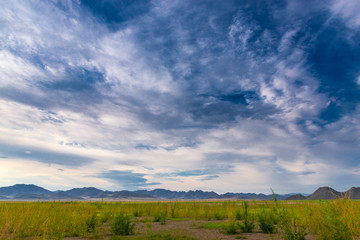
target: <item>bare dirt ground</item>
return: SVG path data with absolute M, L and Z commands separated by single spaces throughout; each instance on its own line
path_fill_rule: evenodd
M 229 235 L 225 234 L 224 230 L 220 229 L 208 229 L 200 227 L 205 223 L 213 222 L 215 221 L 180 221 L 182 222 L 176 221 L 168 221 L 164 226 L 159 223 L 152 223 L 151 230 L 154 233 L 171 233 L 178 236 L 188 236 L 199 239 L 212 240 L 225 239 L 223 240 L 237 239 L 236 237 L 242 236 L 244 240 L 245 239 L 265 239 L 263 240 L 270 239 L 278 239 L 276 238 L 271 238 L 271 236 L 267 234 L 263 234 L 256 231 L 253 233 L 244 233 L 233 235 Z M 139 224 L 138 229 L 144 231 L 146 227 Z M 138 232 L 141 233 L 146 233 L 144 232 Z
M 198 239 L 213 240 L 224 239 L 222 240 L 238 239 L 261 240 L 265 240 L 269 239 L 273 240 L 282 239 L 279 234 L 265 234 L 260 231 L 261 230 L 256 227 L 252 233 L 240 233 L 233 235 L 227 235 L 223 229 L 207 229 L 202 227 L 202 225 L 208 223 L 218 221 L 211 221 L 199 220 L 197 221 L 167 221 L 165 225 L 161 225 L 160 223 L 152 223 L 151 227 L 151 231 L 155 233 L 170 232 L 173 234 L 181 236 L 184 235 L 193 237 Z M 145 226 L 138 224 L 139 234 L 144 234 L 144 229 L 146 230 Z M 313 236 L 309 235 L 305 238 L 308 240 L 316 240 Z
M 169 220 L 163 225 L 157 222 L 146 223 L 144 222 L 137 222 L 135 229 L 135 234 L 131 236 L 122 237 L 117 239 L 131 239 L 133 238 L 140 239 L 144 238 L 145 240 L 147 234 L 157 234 L 164 235 L 169 234 L 172 236 L 180 238 L 184 236 L 192 237 L 197 239 L 204 240 L 233 240 L 237 239 L 260 240 L 282 240 L 281 234 L 277 233 L 271 234 L 265 234 L 261 232 L 259 228 L 255 228 L 252 233 L 238 233 L 234 235 L 227 235 L 223 229 L 210 229 L 202 228 L 203 224 L 214 222 L 222 222 L 220 221 L 212 221 L 198 220 L 194 221 L 190 220 L 184 221 L 173 221 Z M 106 230 L 103 235 L 98 237 L 100 239 L 111 239 L 111 234 L 109 230 Z M 88 238 L 63 238 L 69 240 L 85 240 Z M 308 240 L 315 240 L 315 237 L 312 235 L 307 235 L 306 238 Z

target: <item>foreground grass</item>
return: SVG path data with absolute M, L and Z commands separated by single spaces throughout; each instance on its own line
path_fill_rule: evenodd
M 169 222 L 192 221 L 195 226 L 198 221 L 204 222 L 199 228 L 212 229 L 220 229 L 224 235 L 255 231 L 274 235 L 281 239 L 292 240 L 306 239 L 310 234 L 316 239 L 323 240 L 327 239 L 342 240 L 359 239 L 360 233 L 360 202 L 346 199 L 330 200 L 328 201 L 250 201 L 246 202 L 242 201 L 186 202 L 177 201 L 171 202 L 0 202 L 0 239 L 62 239 L 68 237 L 75 237 L 95 239 L 107 238 L 112 239 L 122 239 L 120 235 L 131 235 L 126 238 L 137 239 L 196 239 L 184 234 L 176 235 L 155 233 L 151 230 L 153 224 L 165 225 Z M 140 225 L 144 226 L 143 232 L 139 231 Z

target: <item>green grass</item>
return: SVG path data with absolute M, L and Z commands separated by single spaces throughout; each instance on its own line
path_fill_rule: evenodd
M 113 234 L 114 235 L 123 235 L 121 236 L 127 235 L 131 235 L 135 232 L 134 231 L 135 224 L 131 222 L 130 217 L 124 213 L 122 212 L 117 216 L 116 216 L 113 223 L 111 227 L 111 231 Z
M 209 223 L 205 223 L 201 225 L 202 228 L 211 229 L 226 229 L 226 224 L 228 223 L 224 222 L 207 222 Z
M 158 211 L 156 214 L 155 212 L 154 218 L 154 222 L 159 222 L 163 225 L 167 224 L 166 223 L 167 210 L 162 210 Z
M 239 226 L 242 232 L 248 233 L 252 232 L 255 227 L 255 226 L 252 215 L 250 212 L 249 205 L 247 201 L 244 201 L 243 204 L 243 221 L 239 223 Z
M 259 212 L 257 218 L 258 218 L 259 226 L 262 232 L 265 233 L 270 234 L 275 232 L 276 231 L 276 227 L 275 224 L 277 221 L 277 219 L 274 213 L 274 212 L 269 209 L 263 209 L 263 210 Z
M 226 234 L 232 235 L 237 234 L 238 231 L 236 230 L 240 227 L 239 226 L 234 220 L 230 220 L 226 223 L 225 228 Z
M 220 229 L 224 230 L 225 233 L 230 235 L 237 234 L 238 232 L 239 227 L 238 222 L 232 221 L 234 220 L 228 220 L 230 221 L 222 222 L 211 222 L 205 223 L 200 226 L 201 228 L 210 229 Z
M 90 239 L 100 239 L 105 237 L 120 238 L 114 235 L 118 234 L 111 230 L 117 220 L 119 225 L 127 225 L 132 235 L 124 238 L 140 239 L 146 235 L 149 239 L 172 239 L 170 235 L 157 235 L 151 232 L 151 223 L 155 218 L 164 223 L 168 220 L 175 221 L 193 221 L 195 226 L 201 220 L 201 228 L 214 229 L 222 229 L 222 233 L 235 234 L 241 231 L 245 233 L 252 224 L 256 229 L 260 229 L 265 233 L 276 233 L 284 239 L 304 239 L 309 234 L 320 240 L 341 240 L 360 239 L 360 202 L 344 198 L 342 199 L 325 201 L 250 201 L 246 202 L 234 201 L 216 201 L 140 202 L 6 202 L 0 202 L 0 239 L 60 239 L 68 237 L 78 237 Z M 137 234 L 137 225 L 148 225 L 150 230 L 141 236 Z M 122 224 L 118 216 L 123 216 L 125 220 Z M 191 239 L 181 235 L 185 239 Z

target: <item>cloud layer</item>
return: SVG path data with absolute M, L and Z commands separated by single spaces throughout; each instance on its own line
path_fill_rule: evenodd
M 278 192 L 311 192 L 320 185 L 329 185 L 343 191 L 355 185 L 359 179 L 360 141 L 359 112 L 360 88 L 359 4 L 355 1 L 315 1 L 310 6 L 298 1 L 228 1 L 224 3 L 209 1 L 132 1 L 32 1 L 0 2 L 0 113 L 0 159 L 3 173 L 0 178 L 4 185 L 22 182 L 37 183 L 50 189 L 90 186 L 113 190 L 161 187 L 176 190 L 202 189 L 222 192 L 269 192 L 270 186 Z

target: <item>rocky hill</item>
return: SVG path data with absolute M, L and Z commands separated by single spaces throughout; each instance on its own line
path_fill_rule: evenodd
M 305 200 L 306 198 L 304 195 L 300 194 L 294 194 L 296 195 L 292 195 L 286 198 L 285 200 Z
M 313 193 L 306 198 L 308 200 L 314 200 L 321 199 L 325 200 L 332 199 L 340 198 L 342 195 L 342 193 L 335 190 L 329 187 L 320 187 Z
M 103 196 L 104 191 L 101 190 L 93 187 L 86 187 L 82 188 L 74 188 L 70 190 L 64 191 L 62 192 L 65 194 L 72 197 L 92 198 L 101 198 L 102 194 Z
M 353 187 L 351 188 L 347 191 L 344 193 L 345 197 L 347 197 L 351 199 L 360 199 L 360 187 Z
M 7 198 L 14 198 L 19 197 L 22 195 L 28 194 L 33 195 L 42 195 L 51 194 L 52 192 L 47 190 L 43 188 L 32 184 L 28 185 L 24 184 L 16 184 L 16 185 L 5 187 L 0 187 L 0 196 Z
M 336 199 L 344 197 L 351 199 L 360 199 L 360 187 L 353 187 L 348 190 L 344 192 L 339 192 L 329 187 L 320 187 L 313 193 L 306 197 L 302 195 L 298 194 L 290 196 L 285 200 L 320 200 L 318 199 L 327 200 Z

